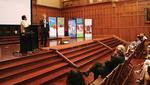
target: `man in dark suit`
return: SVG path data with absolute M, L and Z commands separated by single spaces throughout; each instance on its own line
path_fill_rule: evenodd
M 84 72 L 85 76 L 89 76 L 88 75 L 91 71 L 94 75 L 94 80 L 98 78 L 98 77 L 100 74 L 102 78 L 103 76 L 103 78 L 109 74 L 112 70 L 118 66 L 118 64 L 120 64 L 124 62 L 125 60 L 125 54 L 124 56 L 125 52 L 125 47 L 122 45 L 118 45 L 113 55 L 112 55 L 110 60 L 105 62 L 105 64 L 103 64 L 99 62 L 95 63 L 92 67 L 90 67 L 88 71 Z
M 40 20 L 41 32 L 41 45 L 45 45 L 43 46 L 46 47 L 48 37 L 48 33 L 49 29 L 48 28 L 48 24 L 46 19 L 46 15 L 44 13 L 42 20 Z

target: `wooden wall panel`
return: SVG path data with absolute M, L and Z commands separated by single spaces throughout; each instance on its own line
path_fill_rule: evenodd
M 36 4 L 36 0 L 32 0 L 32 24 L 39 24 L 39 22 L 43 14 L 46 14 L 48 16 L 46 17 L 51 16 L 52 16 L 56 17 L 61 16 L 61 10 L 56 8 L 47 7 L 45 6 L 41 6 Z
M 120 2 L 116 3 L 116 6 L 114 7 L 113 8 L 112 3 L 104 3 L 91 5 L 87 5 L 79 7 L 75 7 L 62 9 L 62 17 L 63 15 L 66 19 L 66 21 L 70 18 L 75 17 L 88 18 L 92 18 L 93 20 L 93 34 L 96 35 L 108 35 L 113 34 L 118 36 L 126 40 L 130 41 L 135 39 L 136 35 L 142 32 L 146 34 L 148 36 L 150 36 L 150 24 L 146 24 L 144 21 L 144 8 L 149 7 L 150 7 L 150 2 L 149 0 L 145 1 L 139 1 L 139 2 L 132 0 L 133 1 Z M 66 27 L 67 29 L 67 26 Z
M 102 3 L 98 4 L 81 6 L 77 7 L 73 7 L 61 9 L 52 8 L 48 7 L 40 6 L 36 5 L 36 0 L 32 0 L 32 20 L 33 24 L 39 24 L 39 21 L 43 13 L 47 14 L 47 16 L 52 16 L 56 17 L 61 16 L 65 17 L 65 31 L 69 30 L 68 29 L 68 20 L 72 18 L 89 18 L 93 19 L 93 35 L 116 35 L 128 41 L 134 40 L 137 34 L 141 33 L 142 32 L 149 36 L 150 36 L 150 24 L 146 24 L 144 18 L 144 8 L 149 7 L 150 7 L 150 2 L 149 0 L 145 1 L 140 1 L 138 2 L 135 0 L 123 2 L 118 2 L 114 8 L 112 5 L 112 3 Z

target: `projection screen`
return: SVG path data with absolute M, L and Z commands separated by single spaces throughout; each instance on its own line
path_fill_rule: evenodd
M 26 15 L 30 25 L 31 23 L 31 0 L 0 0 L 0 12 L 1 10 L 0 17 L 0 25 L 19 25 L 21 21 L 21 17 L 22 15 Z

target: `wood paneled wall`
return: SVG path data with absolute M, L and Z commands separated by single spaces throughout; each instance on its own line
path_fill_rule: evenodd
M 62 16 L 65 17 L 65 28 L 67 28 L 67 22 L 69 18 L 77 17 L 84 18 L 92 18 L 93 20 L 93 35 L 109 35 L 111 34 L 116 35 L 128 41 L 134 40 L 137 34 L 141 33 L 145 33 L 148 36 L 150 36 L 150 23 L 148 24 L 145 23 L 144 18 L 144 8 L 149 7 L 150 7 L 150 1 L 148 0 L 138 1 L 131 0 L 133 1 L 121 2 L 115 3 L 115 5 L 114 5 L 111 3 L 105 3 L 90 5 L 82 6 L 78 7 L 66 8 L 62 10 Z
M 134 40 L 137 34 L 141 33 L 145 33 L 150 39 L 150 23 L 148 24 L 145 23 L 144 16 L 144 8 L 150 7 L 150 1 L 148 0 L 142 1 L 130 0 L 125 2 L 121 2 L 115 3 L 114 7 L 112 4 L 113 3 L 102 3 L 98 4 L 88 5 L 77 7 L 73 7 L 61 9 L 59 9 L 47 7 L 36 5 L 36 0 L 32 0 L 32 20 L 33 24 L 38 24 L 41 17 L 43 13 L 46 13 L 48 17 L 49 16 L 54 16 L 56 17 L 61 16 L 65 17 L 65 30 L 69 29 L 68 28 L 67 26 L 68 22 L 68 19 L 72 18 L 76 17 L 75 18 L 79 17 L 80 18 L 92 18 L 93 20 L 93 35 L 116 35 L 128 41 Z
M 46 14 L 48 18 L 48 16 L 51 16 L 57 17 L 61 16 L 61 9 L 48 7 L 44 6 L 41 6 L 36 4 L 36 0 L 32 0 L 32 24 L 39 24 L 40 19 L 41 19 L 43 14 Z

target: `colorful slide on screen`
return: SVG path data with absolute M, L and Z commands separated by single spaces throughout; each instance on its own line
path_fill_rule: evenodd
M 92 39 L 92 19 L 85 19 L 85 39 Z
M 72 38 L 76 38 L 76 20 L 72 19 L 73 20 L 69 20 L 68 23 L 68 28 L 69 36 Z
M 80 18 L 75 19 L 77 20 L 77 37 L 80 38 L 84 37 L 84 31 L 83 24 L 83 20 L 84 19 Z
M 58 38 L 60 38 L 64 37 L 64 18 L 62 17 L 58 17 L 57 20 L 58 32 Z
M 56 23 L 56 17 L 49 17 L 49 37 L 52 38 L 56 38 L 57 36 Z

